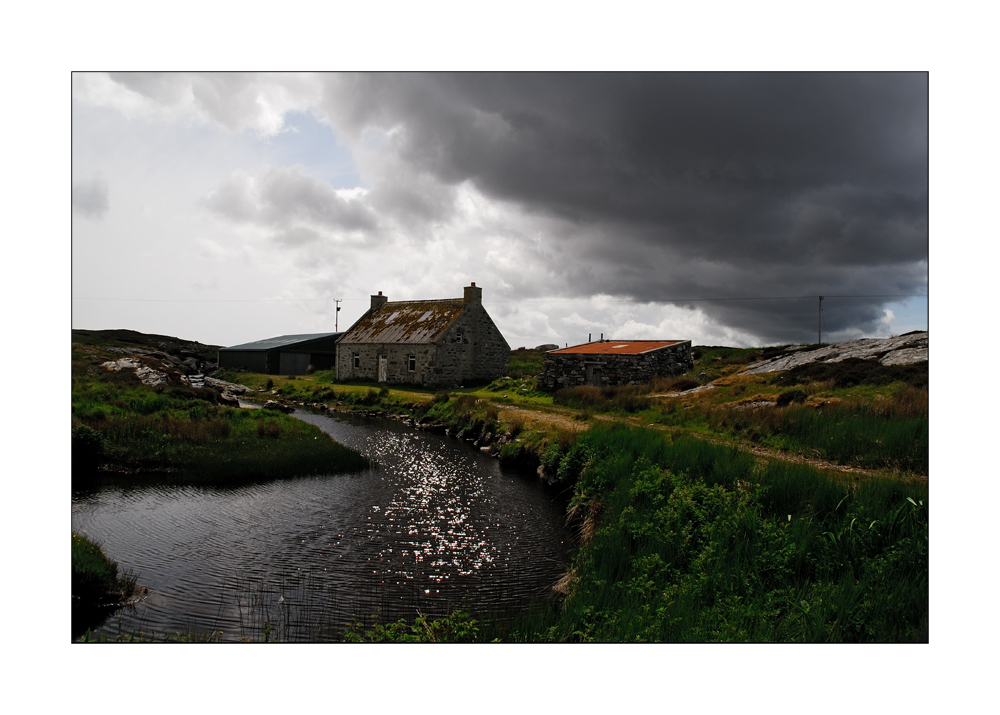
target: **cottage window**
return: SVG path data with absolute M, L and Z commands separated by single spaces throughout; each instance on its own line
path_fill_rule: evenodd
M 408 355 L 408 369 L 411 373 L 416 371 L 416 355 Z
M 353 353 L 353 367 L 356 368 L 360 368 L 360 354 L 358 353 Z

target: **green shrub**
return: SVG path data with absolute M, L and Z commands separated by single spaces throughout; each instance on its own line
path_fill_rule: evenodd
M 783 407 L 793 403 L 794 402 L 803 403 L 807 400 L 807 395 L 803 390 L 793 389 L 781 393 L 777 399 L 777 407 Z
M 262 437 L 266 437 L 275 439 L 279 437 L 281 433 L 280 425 L 275 421 L 268 420 L 266 421 L 259 421 L 257 425 L 257 434 Z
M 875 385 L 887 385 L 898 381 L 917 388 L 926 388 L 928 384 L 928 362 L 923 362 L 905 365 L 883 365 L 876 360 L 864 360 L 857 358 L 849 358 L 835 363 L 825 362 L 817 362 L 798 366 L 775 377 L 775 384 L 783 386 L 791 386 L 813 382 L 823 382 L 832 380 L 836 389 L 846 388 L 862 384 Z
M 521 433 L 525 425 L 525 420 L 522 414 L 516 413 L 510 418 L 508 425 L 508 433 L 512 438 Z

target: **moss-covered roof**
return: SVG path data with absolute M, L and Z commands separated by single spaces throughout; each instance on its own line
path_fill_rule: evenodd
M 362 316 L 340 339 L 340 343 L 408 343 L 412 344 L 433 343 L 448 329 L 466 306 L 463 299 L 387 302 Z

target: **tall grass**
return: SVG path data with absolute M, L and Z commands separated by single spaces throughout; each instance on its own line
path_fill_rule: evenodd
M 600 515 L 591 539 L 582 545 L 574 562 L 575 584 L 562 604 L 542 605 L 519 619 L 508 616 L 483 619 L 482 639 L 582 641 L 915 641 L 927 638 L 928 600 L 926 486 L 874 480 L 850 486 L 805 465 L 773 464 L 761 466 L 739 451 L 689 438 L 670 439 L 650 430 L 598 426 L 583 434 L 574 449 L 589 456 L 576 481 L 574 503 L 601 503 Z
M 926 474 L 928 467 L 929 438 L 926 391 L 904 391 L 901 400 L 854 401 L 817 408 L 805 405 L 790 405 L 781 409 L 768 407 L 741 410 L 718 408 L 707 413 L 707 422 L 713 429 L 746 437 L 783 449 L 812 449 L 824 458 L 841 463 L 873 468 L 889 468 Z
M 634 413 L 643 411 L 652 406 L 653 402 L 647 395 L 649 389 L 636 386 L 605 387 L 583 386 L 568 388 L 562 388 L 553 395 L 553 403 L 583 410 L 606 412 Z

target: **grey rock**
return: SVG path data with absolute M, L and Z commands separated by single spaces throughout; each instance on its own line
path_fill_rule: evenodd
M 119 371 L 123 369 L 130 369 L 134 370 L 140 368 L 141 364 L 138 360 L 131 358 L 123 358 L 116 361 L 103 362 L 101 366 L 110 370 Z
M 262 407 L 262 409 L 269 409 L 282 412 L 287 414 L 293 412 L 292 408 L 286 406 L 282 404 L 271 400 L 267 400 Z
M 234 394 L 243 394 L 251 389 L 246 386 L 225 381 L 210 377 L 205 377 L 204 381 L 207 386 L 219 389 L 227 390 Z
M 879 359 L 885 364 L 909 364 L 927 360 L 929 340 L 927 331 L 890 338 L 867 338 L 835 344 L 808 351 L 801 350 L 750 365 L 739 374 L 758 374 L 789 370 L 798 366 L 820 361 L 827 362 L 838 362 L 851 358 L 856 358 L 868 360 Z
M 920 347 L 904 348 L 887 353 L 881 358 L 880 363 L 885 365 L 912 364 L 918 362 L 927 361 L 929 352 L 928 347 Z
M 775 407 L 778 403 L 775 401 L 755 401 L 753 402 L 747 403 L 735 406 L 735 409 L 741 411 L 745 410 L 766 408 L 771 407 Z
M 232 407 L 240 407 L 240 403 L 237 397 L 230 392 L 224 391 L 219 394 L 218 398 L 219 404 L 220 404 Z
M 151 386 L 155 386 L 168 383 L 168 377 L 166 373 L 147 367 L 141 367 L 136 370 L 136 376 L 140 379 L 142 383 Z

